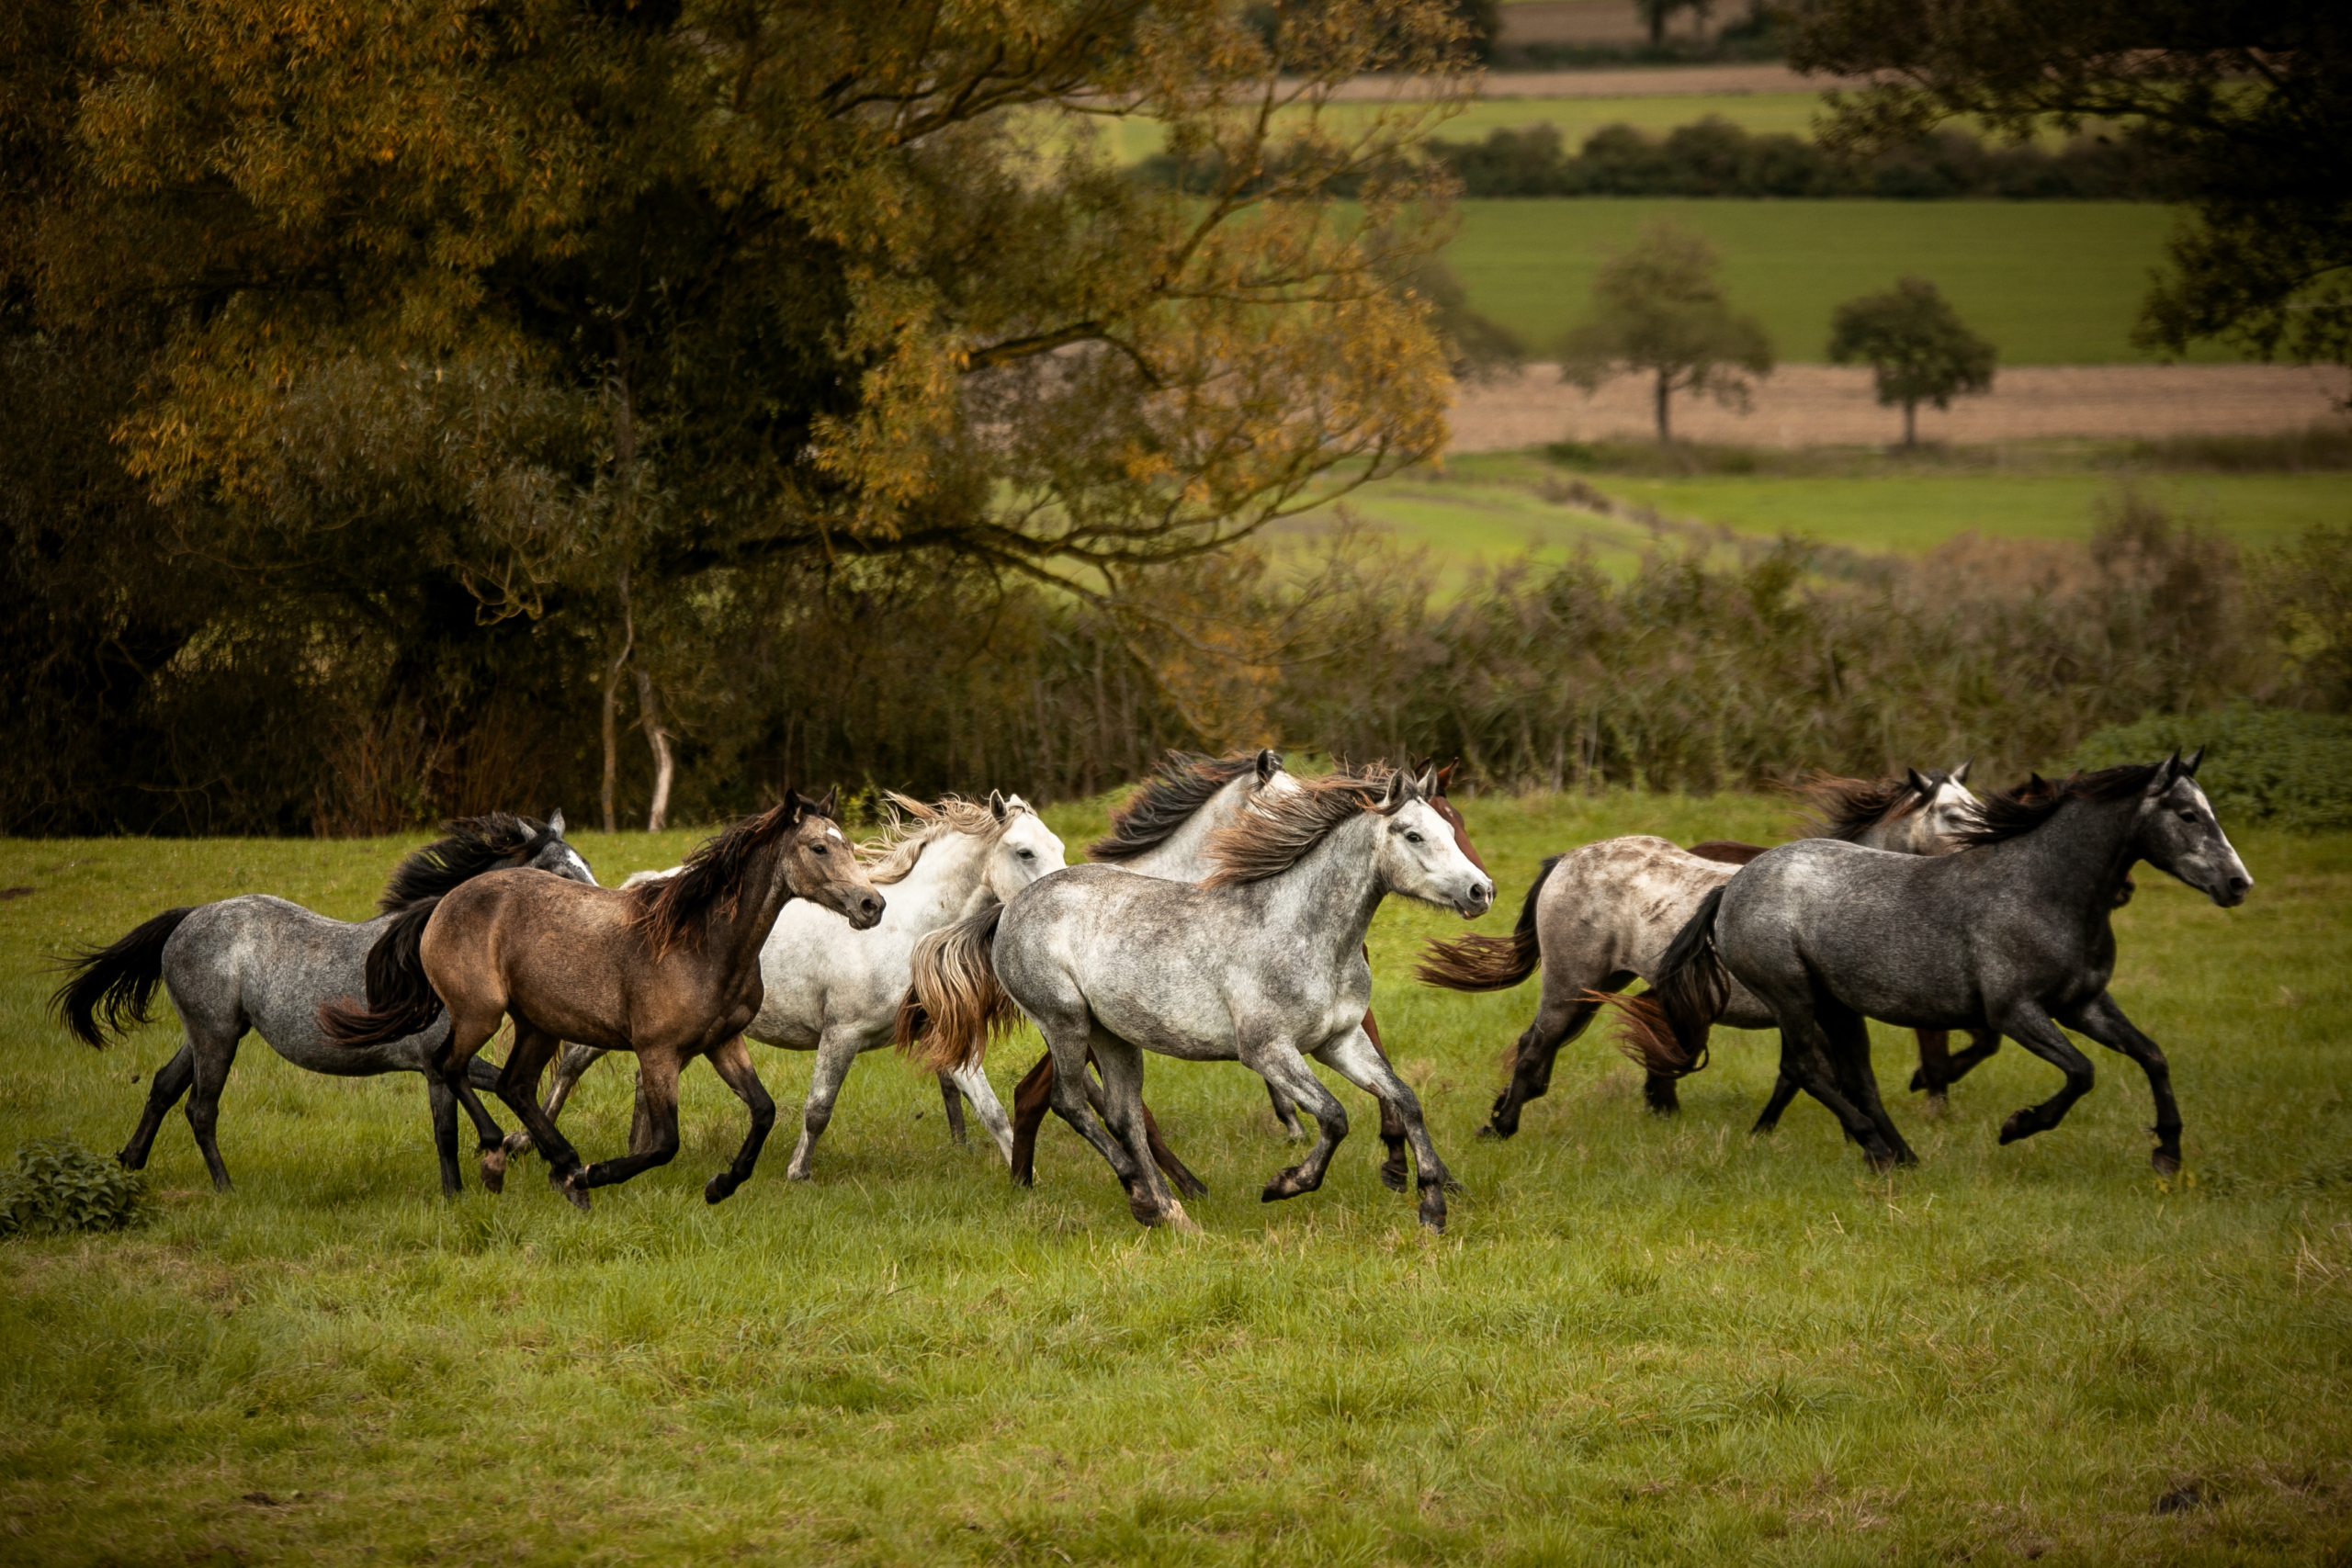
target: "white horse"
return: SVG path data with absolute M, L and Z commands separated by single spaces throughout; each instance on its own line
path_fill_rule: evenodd
M 1316 1190 L 1349 1125 L 1346 1111 L 1305 1063 L 1310 1055 L 1397 1111 L 1414 1152 L 1423 1223 L 1442 1229 L 1446 1178 L 1412 1092 L 1394 1073 L 1361 1027 L 1372 987 L 1363 939 L 1383 898 L 1391 892 L 1447 907 L 1473 919 L 1492 905 L 1494 885 L 1457 847 L 1452 829 L 1426 800 L 1436 783 L 1434 772 L 1301 781 L 1295 792 L 1260 800 L 1210 842 L 1217 873 L 1200 885 L 1161 881 L 1099 864 L 1055 873 L 1007 905 L 935 933 L 918 946 L 901 1038 L 929 1032 L 931 1065 L 941 1068 L 979 1059 L 991 1032 L 1023 1013 L 1038 1026 L 1057 1061 L 1052 1107 L 1102 1154 L 1126 1189 L 1131 1212 L 1143 1224 L 1193 1224 L 1156 1168 L 1145 1138 L 1141 1094 L 1143 1049 L 1193 1060 L 1240 1060 L 1310 1112 L 1321 1134 L 1305 1159 L 1267 1184 L 1269 1201 Z M 1107 1133 L 1081 1088 L 1090 1050 L 1101 1067 Z
M 786 1172 L 789 1179 L 808 1180 L 815 1145 L 830 1122 L 842 1084 L 857 1055 L 889 1042 L 917 942 L 933 931 L 996 906 L 1066 863 L 1064 844 L 1021 797 L 992 794 L 985 807 L 949 795 L 932 806 L 895 794 L 886 796 L 890 818 L 882 835 L 857 847 L 872 884 L 890 888 L 882 921 L 868 931 L 854 931 L 845 919 L 806 899 L 786 903 L 760 954 L 764 999 L 746 1035 L 767 1045 L 818 1052 L 799 1138 Z M 978 1061 L 940 1072 L 952 1134 L 962 1142 L 961 1100 L 967 1099 L 1009 1163 L 1013 1150 L 1012 1126 Z M 582 1072 L 604 1053 L 583 1046 L 565 1050 L 545 1100 L 551 1121 Z M 510 1153 L 529 1147 L 527 1134 L 516 1133 L 507 1140 Z

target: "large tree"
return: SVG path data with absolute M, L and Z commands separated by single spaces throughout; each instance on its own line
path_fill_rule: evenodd
M 594 632 L 610 773 L 618 705 L 631 693 L 660 750 L 662 648 L 707 615 L 699 583 L 723 568 L 933 551 L 1115 600 L 1139 570 L 1222 547 L 1280 515 L 1430 454 L 1442 441 L 1448 379 L 1429 303 L 1389 284 L 1438 231 L 1441 182 L 1408 153 L 1465 62 L 1465 28 L 1439 0 L 1330 0 L 1275 7 L 1271 28 L 1208 0 L 153 0 L 100 7 L 33 0 L 17 19 L 5 130 L 40 143 L 45 181 L 12 181 L 0 258 L 37 331 L 56 341 L 135 319 L 159 345 L 113 426 L 119 450 L 187 549 L 227 571 L 340 595 L 401 627 L 556 614 Z M 1164 188 L 1127 179 L 1097 128 L 1123 116 L 1154 121 L 1187 176 Z M 1372 70 L 1437 78 L 1385 113 L 1322 116 L 1331 88 Z
M 2172 267 L 2145 299 L 2140 332 L 2146 344 L 2177 352 L 2201 339 L 2219 338 L 2260 356 L 2342 364 L 2352 360 L 2352 7 L 2301 0 L 1819 0 L 1800 9 L 1790 59 L 1802 70 L 1884 73 L 1872 87 L 1833 96 L 1826 141 L 1865 150 L 1911 141 L 1948 118 L 1970 115 L 2021 138 L 2050 123 L 2071 131 L 2096 123 L 2138 138 L 2168 164 L 2195 215 L 2171 241 Z

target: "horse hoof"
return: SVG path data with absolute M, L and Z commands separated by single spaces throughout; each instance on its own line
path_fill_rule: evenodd
M 560 1174 L 551 1170 L 549 1174 L 549 1183 L 575 1207 L 582 1212 L 589 1212 L 593 1206 L 593 1199 L 586 1184 L 587 1169 L 575 1167 L 571 1171 Z
M 1181 1233 L 1200 1234 L 1201 1228 L 1197 1223 L 1192 1220 L 1180 1201 L 1171 1201 L 1162 1214 L 1162 1223 L 1169 1227 Z
M 1293 1168 L 1281 1173 L 1267 1184 L 1261 1192 L 1261 1202 L 1271 1202 L 1286 1200 L 1299 1195 L 1307 1190 L 1301 1182 L 1296 1168 Z
M 1434 1205 L 1425 1202 L 1419 1208 L 1418 1217 L 1420 1224 L 1433 1233 L 1442 1234 L 1445 1228 L 1447 1216 L 1444 1206 L 1442 1201 Z
M 2004 1122 L 1998 1136 L 1998 1144 L 2005 1145 L 2029 1135 L 2036 1130 L 2029 1121 L 2029 1111 L 2021 1111 L 2014 1113 Z
M 1921 1108 L 1922 1113 L 1931 1118 L 1939 1118 L 1949 1114 L 1950 1109 L 1948 1095 L 1942 1089 L 1929 1092 Z
M 526 1130 L 519 1129 L 506 1136 L 503 1145 L 505 1156 L 510 1159 L 522 1157 L 536 1152 L 536 1146 Z
M 2178 1173 L 2183 1166 L 2177 1150 L 2168 1150 L 2161 1147 L 2153 1152 L 2151 1161 L 2153 1168 L 2158 1174 L 2168 1178 Z
M 733 1194 L 738 1190 L 740 1183 L 731 1179 L 730 1173 L 723 1172 L 714 1176 L 706 1185 L 705 1197 L 707 1204 L 716 1205 Z
M 507 1164 L 507 1155 L 503 1146 L 481 1152 L 480 1162 L 480 1175 L 485 1189 L 492 1194 L 502 1193 Z
M 1406 1191 L 1408 1183 L 1406 1168 L 1401 1164 L 1392 1165 L 1385 1164 L 1379 1168 L 1379 1179 L 1388 1190 L 1400 1193 Z
M 1866 1163 L 1874 1173 L 1884 1174 L 1893 1170 L 1898 1163 L 1898 1156 L 1888 1151 L 1866 1152 Z

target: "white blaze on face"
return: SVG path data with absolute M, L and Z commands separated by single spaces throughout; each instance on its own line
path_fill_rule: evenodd
M 1394 816 L 1383 847 L 1390 886 L 1409 896 L 1451 907 L 1475 917 L 1493 903 L 1493 885 L 1460 850 L 1452 829 L 1425 799 L 1408 800 Z
M 1038 818 L 1016 798 L 1008 803 L 1008 810 L 1017 809 L 1018 815 L 999 840 L 990 866 L 991 888 L 1001 899 L 1007 900 L 1035 880 L 1067 864 L 1065 845 Z
M 2251 875 L 2218 822 L 2218 817 L 2205 794 L 2193 779 L 2183 777 L 2188 795 L 2203 821 L 2211 822 L 2211 842 L 2200 846 L 2193 859 L 2208 875 L 2203 890 L 2210 894 L 2227 891 L 2233 879 L 2238 881 L 2240 897 L 2254 885 Z
M 576 871 L 580 879 L 593 887 L 601 886 L 583 859 L 577 852 L 567 845 L 565 849 L 565 854 L 570 863 Z
M 1973 808 L 1979 804 L 1978 798 L 1962 784 L 1947 778 L 1937 789 L 1927 814 L 1930 831 L 1940 842 L 1922 847 L 1931 852 L 1950 846 L 1950 838 L 1968 823 Z

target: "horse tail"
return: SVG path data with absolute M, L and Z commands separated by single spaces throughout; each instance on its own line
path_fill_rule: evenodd
M 1668 946 L 1645 998 L 1657 1009 L 1672 1044 L 1669 1052 L 1664 1040 L 1656 1042 L 1660 1059 L 1654 1063 L 1645 1057 L 1645 1065 L 1665 1076 L 1680 1077 L 1705 1066 L 1709 1032 L 1728 1001 L 1732 979 L 1718 956 L 1714 925 L 1727 882 L 1710 892 Z
M 325 1039 L 346 1047 L 365 1048 L 387 1043 L 424 1030 L 441 1014 L 443 1004 L 425 974 L 421 955 L 421 937 L 441 897 L 436 896 L 412 904 L 395 916 L 367 954 L 365 971 L 367 998 L 364 1007 L 349 997 L 321 1003 L 316 1011 L 317 1023 Z
M 1510 988 L 1522 982 L 1534 971 L 1540 960 L 1540 944 L 1536 926 L 1536 909 L 1539 894 L 1562 856 L 1545 858 L 1525 897 L 1514 931 L 1509 938 L 1469 935 L 1450 942 L 1431 941 L 1415 972 L 1423 983 L 1463 991 L 1487 991 Z
M 1698 1069 L 1704 1060 L 1693 1066 L 1681 1049 L 1661 1004 L 1654 993 L 1625 994 L 1587 991 L 1586 998 L 1613 1007 L 1620 1014 L 1620 1026 L 1614 1044 L 1622 1054 L 1654 1076 L 1678 1078 Z
M 981 1061 L 991 1040 L 1012 1029 L 1020 1019 L 1015 1005 L 995 975 L 992 949 L 1004 908 L 1000 905 L 922 937 L 912 956 L 910 987 L 899 1010 L 894 1043 L 929 1071 L 951 1071 Z
M 118 1035 L 146 1021 L 155 987 L 160 983 L 164 946 L 198 906 L 171 908 L 145 921 L 108 946 L 73 953 L 62 964 L 71 977 L 51 997 L 50 1007 L 74 1035 L 95 1049 L 105 1049 L 108 1033 Z

